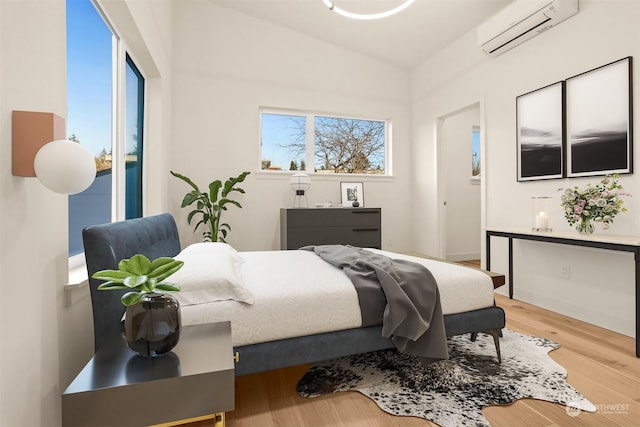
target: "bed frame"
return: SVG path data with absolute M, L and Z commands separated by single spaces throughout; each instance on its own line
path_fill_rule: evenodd
M 102 281 L 90 278 L 94 272 L 105 269 L 116 269 L 120 260 L 141 253 L 151 259 L 163 256 L 173 257 L 181 251 L 178 231 L 173 217 L 168 213 L 154 216 L 123 221 L 89 227 L 83 230 L 84 247 L 89 280 L 94 322 L 95 352 L 115 334 L 122 334 L 123 327 L 121 319 L 125 309 L 119 300 L 124 291 L 98 291 L 97 287 Z M 338 331 L 236 347 L 234 351 L 237 356 L 235 370 L 237 376 L 356 354 L 386 349 L 394 347 L 390 339 L 382 337 L 380 326 Z M 479 332 L 486 332 L 493 336 L 499 362 L 500 358 L 499 335 L 505 324 L 505 315 L 501 307 L 493 306 L 488 308 L 444 316 L 445 326 L 447 336 L 471 333 L 473 338 Z

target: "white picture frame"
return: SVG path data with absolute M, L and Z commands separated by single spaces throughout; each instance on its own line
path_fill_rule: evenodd
M 341 202 L 343 207 L 365 207 L 364 196 L 364 187 L 363 182 L 340 182 L 341 194 Z

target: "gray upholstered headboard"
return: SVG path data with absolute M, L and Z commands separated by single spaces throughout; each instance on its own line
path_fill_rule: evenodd
M 181 249 L 177 228 L 173 218 L 169 213 L 154 216 L 134 219 L 88 227 L 83 230 L 83 238 L 93 311 L 95 346 L 96 352 L 112 335 L 122 332 L 121 318 L 126 308 L 120 303 L 120 297 L 126 291 L 98 291 L 97 287 L 102 281 L 90 278 L 94 272 L 105 269 L 117 269 L 117 265 L 120 260 L 140 253 L 152 260 L 162 256 L 168 256 L 172 257 L 178 254 Z

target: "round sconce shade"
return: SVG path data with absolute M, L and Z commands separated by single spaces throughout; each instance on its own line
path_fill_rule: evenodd
M 306 173 L 298 172 L 291 176 L 290 180 L 290 184 L 292 188 L 296 191 L 302 191 L 303 193 L 310 188 L 311 182 L 310 178 Z
M 87 148 L 78 143 L 66 140 L 57 140 L 45 144 L 37 153 L 34 160 L 35 174 L 45 187 L 55 192 L 63 194 L 74 194 L 82 192 L 90 186 L 96 177 L 96 167 L 94 158 Z

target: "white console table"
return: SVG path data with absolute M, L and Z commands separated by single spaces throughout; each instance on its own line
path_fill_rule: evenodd
M 640 357 L 640 314 L 639 310 L 640 304 L 640 236 L 587 235 L 574 232 L 535 232 L 525 228 L 485 228 L 486 236 L 486 270 L 491 271 L 491 237 L 502 237 L 508 239 L 508 259 L 509 277 L 508 282 L 509 298 L 513 298 L 513 240 L 516 239 L 597 248 L 617 251 L 630 252 L 634 254 L 635 268 L 635 295 L 636 331 L 636 357 Z

